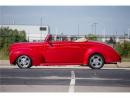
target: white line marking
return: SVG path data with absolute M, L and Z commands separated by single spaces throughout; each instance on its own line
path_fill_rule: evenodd
M 75 75 L 74 71 L 71 71 L 71 79 L 69 88 L 68 92 L 74 92 L 75 88 Z
M 19 77 L 11 76 L 3 77 L 4 76 L 0 77 L 0 78 L 11 79 L 16 79 L 14 78 L 19 79 L 53 79 L 51 80 L 57 79 L 61 79 L 59 80 L 66 79 L 70 79 L 70 77 L 63 77 L 53 76 L 49 76 L 45 77 L 47 76 L 43 77 Z

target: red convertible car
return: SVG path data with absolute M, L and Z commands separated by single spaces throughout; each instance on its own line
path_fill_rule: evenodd
M 28 42 L 16 43 L 11 45 L 9 49 L 10 53 L 9 52 L 10 63 L 15 65 L 16 64 L 17 64 L 19 68 L 29 68 L 32 66 L 40 66 L 59 65 L 88 65 L 90 68 L 95 69 L 99 69 L 103 67 L 105 63 L 106 64 L 110 64 L 114 63 L 121 62 L 121 59 L 118 53 L 110 46 L 103 43 L 92 41 L 86 40 L 88 41 L 81 42 L 63 41 L 62 42 L 56 41 L 51 41 L 52 36 L 50 35 L 48 35 L 45 40 L 44 42 L 34 42 L 32 43 Z

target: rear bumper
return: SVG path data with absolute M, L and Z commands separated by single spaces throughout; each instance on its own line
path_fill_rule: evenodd
M 104 62 L 107 64 L 117 64 L 117 62 L 121 63 L 122 61 L 121 57 L 119 56 L 115 56 L 117 57 L 112 57 L 106 60 L 108 61 Z

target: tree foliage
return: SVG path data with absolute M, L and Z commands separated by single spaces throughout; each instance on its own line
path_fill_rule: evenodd
M 95 40 L 96 41 L 97 40 L 97 36 L 93 34 L 90 34 L 87 36 L 89 40 Z
M 25 42 L 26 40 L 26 35 L 25 31 L 18 31 L 17 29 L 13 30 L 8 28 L 2 27 L 0 29 L 0 56 L 2 52 L 3 53 L 5 54 L 3 55 L 7 55 L 8 53 L 8 48 L 10 44 L 17 42 Z M 1 56 L 0 58 L 2 58 Z
M 124 41 L 124 43 L 117 43 L 116 45 L 116 49 L 121 56 L 126 58 L 130 57 L 130 42 Z

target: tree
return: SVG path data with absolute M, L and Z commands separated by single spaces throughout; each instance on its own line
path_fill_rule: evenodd
M 125 58 L 130 57 L 130 42 L 126 41 L 125 43 L 117 43 L 115 49 L 116 47 L 116 49 L 122 57 L 127 57 Z
M 8 28 L 4 28 L 2 26 L 0 29 L 0 56 L 2 52 L 3 53 L 5 54 L 3 55 L 8 55 L 8 48 L 10 44 L 17 42 L 23 42 L 28 41 L 26 39 L 26 35 L 25 31 L 18 31 L 17 29 L 13 30 Z M 0 57 L 2 57 L 1 55 Z
M 87 36 L 89 40 L 97 40 L 97 36 L 92 34 L 90 34 Z

